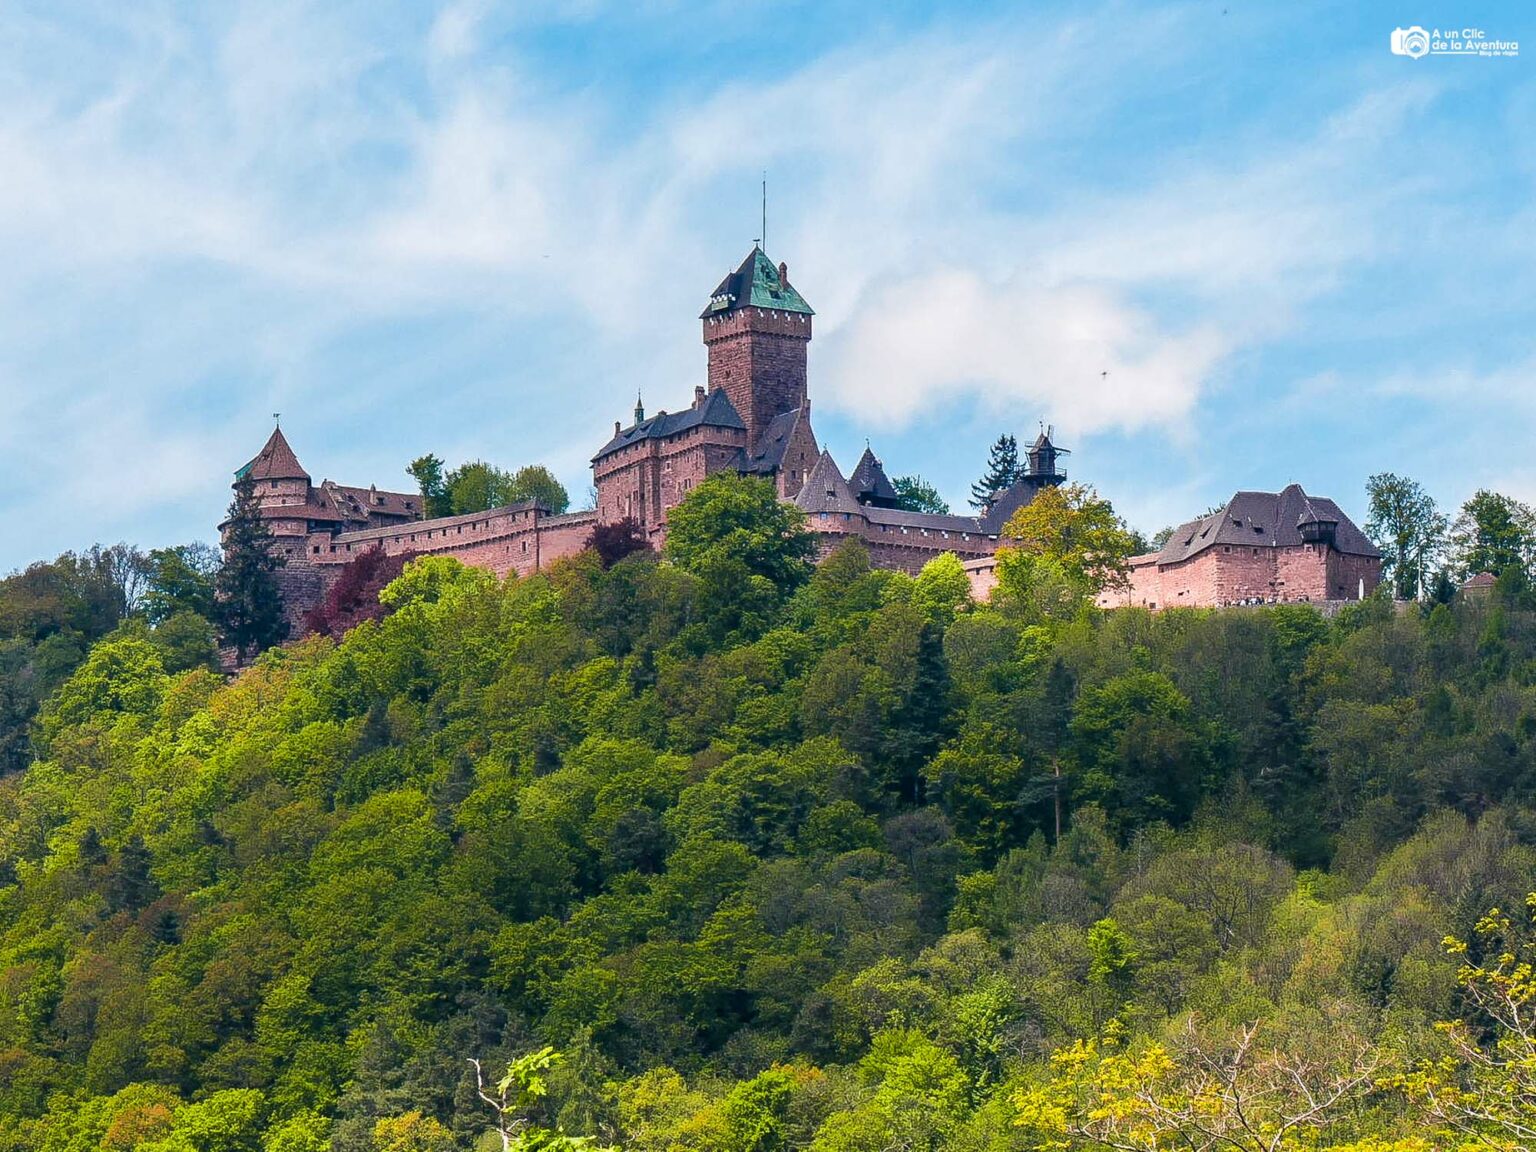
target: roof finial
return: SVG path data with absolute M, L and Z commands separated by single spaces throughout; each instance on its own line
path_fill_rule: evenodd
M 274 419 L 276 427 L 280 427 L 280 412 L 275 412 L 272 414 Z
M 763 170 L 762 177 L 762 214 L 761 237 L 761 244 L 766 254 L 766 170 Z
M 636 402 L 634 412 L 634 418 L 637 425 L 644 421 L 645 415 L 641 393 L 637 390 Z

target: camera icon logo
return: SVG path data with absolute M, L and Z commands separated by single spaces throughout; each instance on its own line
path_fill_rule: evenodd
M 1415 25 L 1405 29 L 1400 27 L 1393 30 L 1390 41 L 1391 51 L 1395 54 L 1406 56 L 1417 59 L 1429 54 L 1430 38 L 1428 32 L 1420 26 Z

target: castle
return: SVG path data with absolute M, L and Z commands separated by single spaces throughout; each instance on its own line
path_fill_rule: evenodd
M 294 621 L 320 599 L 343 565 L 374 546 L 390 554 L 448 555 L 499 574 L 527 574 L 583 550 L 595 526 L 629 519 L 657 546 L 665 541 L 668 513 L 705 477 L 727 470 L 772 482 L 780 498 L 801 507 L 824 555 L 848 538 L 863 540 L 876 567 L 915 572 L 940 553 L 953 552 L 965 562 L 978 593 L 987 591 L 1001 530 L 1011 516 L 1044 488 L 1064 482 L 1059 449 L 1044 429 L 1028 450 L 1021 478 L 977 517 L 905 511 L 881 462 L 868 447 L 847 477 L 817 439 L 812 425 L 807 366 L 814 312 L 790 279 L 757 245 L 740 266 L 717 285 L 700 317 L 707 354 L 706 383 L 696 386 L 689 406 L 648 416 L 638 398 L 631 425 L 615 421 L 612 436 L 592 458 L 596 508 L 558 515 L 533 502 L 459 516 L 425 519 L 420 495 L 312 481 L 278 427 L 255 458 L 237 472 L 236 481 L 249 479 L 277 551 L 285 558 L 283 593 Z M 1140 556 L 1125 603 L 1210 603 L 1222 580 L 1201 576 L 1215 552 L 1186 546 L 1188 554 L 1165 565 Z M 1322 576 L 1295 581 L 1291 586 L 1347 597 L 1356 568 L 1330 558 L 1341 540 L 1356 548 L 1360 534 L 1329 501 L 1312 502 L 1347 529 L 1312 541 Z M 1183 579 L 1201 593 L 1164 592 L 1163 580 Z M 1164 577 L 1170 567 L 1188 575 Z

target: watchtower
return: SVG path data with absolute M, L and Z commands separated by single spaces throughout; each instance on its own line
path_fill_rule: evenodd
M 807 356 L 814 312 L 789 282 L 786 264 L 774 265 L 761 248 L 756 245 L 741 265 L 718 285 L 701 317 L 704 342 L 708 350 L 708 384 L 710 391 L 724 391 L 746 426 L 748 452 L 757 452 L 760 435 L 776 416 L 802 408 L 807 397 Z

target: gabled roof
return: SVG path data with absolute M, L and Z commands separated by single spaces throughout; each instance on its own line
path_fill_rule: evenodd
M 275 428 L 265 445 L 254 458 L 235 473 L 237 481 L 249 478 L 253 480 L 302 479 L 308 481 L 309 477 L 286 440 L 280 428 Z
M 703 401 L 677 413 L 659 413 L 619 432 L 592 457 L 594 462 L 614 452 L 644 440 L 668 438 L 686 430 L 700 426 L 710 426 L 745 430 L 746 426 L 723 390 L 718 389 L 708 393 Z
M 421 501 L 419 493 L 405 493 L 343 485 L 325 479 L 318 490 L 326 495 L 351 519 L 363 520 L 378 515 L 415 519 L 421 518 Z
M 1157 557 L 1160 565 L 1178 563 L 1216 545 L 1288 547 L 1304 543 L 1300 525 L 1309 522 L 1334 522 L 1333 547 L 1342 553 L 1378 558 L 1382 554 L 1331 499 L 1308 496 L 1298 484 L 1291 484 L 1279 493 L 1239 491 L 1217 512 L 1178 527 Z
M 823 451 L 794 498 L 794 503 L 807 512 L 847 512 L 863 514 L 865 510 L 857 501 L 828 450 Z
M 867 445 L 849 479 L 849 486 L 859 500 L 864 503 L 894 508 L 898 495 L 881 464 Z
M 796 428 L 802 419 L 808 419 L 801 407 L 776 415 L 763 430 L 759 437 L 755 452 L 745 456 L 740 471 L 756 475 L 774 476 L 781 467 Z
M 813 310 L 758 245 L 752 251 L 735 271 L 723 279 L 712 295 L 708 305 L 701 315 L 702 320 L 741 308 L 750 307 L 814 315 Z

